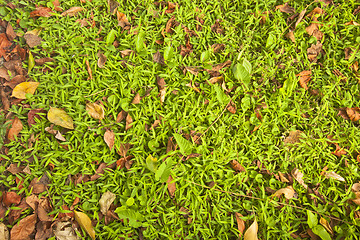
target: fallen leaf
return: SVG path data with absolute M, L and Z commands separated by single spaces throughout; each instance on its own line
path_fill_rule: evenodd
M 235 170 L 237 172 L 246 172 L 246 170 L 239 162 L 235 160 L 232 160 L 231 159 L 230 164 L 233 170 Z
M 19 204 L 21 200 L 21 196 L 14 192 L 10 191 L 8 192 L 3 193 L 2 199 L 2 203 L 6 206 L 8 207 L 12 205 L 13 204 L 17 205 Z
M 133 53 L 134 53 L 136 52 L 130 49 L 128 49 L 120 51 L 122 58 L 126 57 L 124 56 L 129 56 Z
M 81 227 L 82 228 L 87 232 L 92 239 L 95 239 L 95 231 L 93 227 L 90 219 L 86 214 L 82 212 L 74 211 L 75 216 L 75 220 L 78 222 Z
M 65 128 L 70 129 L 74 129 L 73 122 L 72 118 L 63 110 L 56 108 L 50 107 L 50 109 L 48 112 L 47 117 L 50 122 Z
M 7 137 L 10 141 L 14 141 L 17 136 L 23 128 L 23 126 L 21 121 L 16 115 L 15 117 L 12 121 L 11 127 L 8 132 Z
M 322 15 L 326 12 L 324 10 L 318 7 L 315 8 L 306 16 L 312 18 L 313 21 L 317 21 L 317 17 L 314 15 Z
M 28 93 L 33 95 L 35 92 L 39 84 L 39 82 L 23 82 L 19 84 L 13 89 L 12 96 L 13 97 L 15 97 L 19 99 L 26 99 L 26 94 Z
M 306 90 L 308 90 L 308 85 L 307 87 L 308 82 L 311 80 L 311 71 L 303 71 L 298 74 L 295 76 L 299 76 L 299 82 L 300 86 Z
M 231 100 L 227 106 L 227 110 L 233 114 L 237 113 L 236 112 L 236 107 L 235 103 Z
M 10 165 L 6 170 L 15 175 L 15 174 L 19 173 L 23 171 L 24 167 L 18 167 L 17 164 L 10 164 Z
M 43 40 L 39 36 L 29 33 L 25 33 L 24 37 L 26 41 L 26 43 L 30 46 L 28 47 L 32 48 L 36 46 L 40 45 Z
M 346 180 L 338 174 L 333 171 L 330 172 L 326 172 L 325 175 L 326 178 L 330 178 L 340 181 L 344 182 Z
M 306 12 L 306 9 L 305 9 L 301 11 L 299 15 L 298 19 L 295 24 L 295 29 L 298 25 L 302 20 Z
M 8 71 L 5 67 L 1 67 L 0 70 L 0 77 L 6 79 L 4 80 L 8 81 L 10 80 L 10 76 Z
M 117 165 L 116 162 L 111 164 L 101 163 L 96 171 L 96 174 L 92 176 L 91 176 L 90 180 L 93 181 L 94 181 L 102 176 L 100 175 L 103 174 L 105 169 L 112 169 L 116 168 Z
M 115 136 L 114 132 L 110 130 L 106 130 L 105 134 L 104 135 L 104 140 L 108 146 L 110 150 L 111 151 L 114 145 L 115 137 Z
M 211 27 L 211 31 L 212 31 L 218 34 L 224 34 L 225 32 L 225 31 L 222 27 L 220 23 L 221 20 L 217 19 L 213 25 Z
M 277 190 L 274 194 L 274 197 L 280 197 L 283 193 L 286 199 L 290 199 L 294 197 L 295 191 L 292 186 L 286 186 L 288 187 Z
M 118 26 L 122 27 L 124 29 L 128 29 L 130 28 L 130 24 L 125 14 L 118 11 L 117 10 L 117 14 Z
M 159 64 L 163 66 L 165 65 L 164 58 L 162 54 L 158 51 L 154 54 L 153 59 L 154 62 Z
M 344 24 L 347 26 L 349 25 L 360 26 L 360 24 L 354 21 L 351 21 Z
M 107 62 L 107 57 L 103 54 L 100 52 L 98 52 L 97 55 L 98 59 L 99 58 L 97 62 L 99 68 L 104 68 L 105 66 L 106 60 Z
M 37 221 L 37 217 L 36 214 L 33 214 L 26 217 L 21 220 L 15 225 L 13 227 L 11 230 L 11 240 L 21 240 L 30 239 L 29 236 L 33 233 L 35 229 L 35 225 Z
M 87 103 L 86 106 L 86 110 L 89 114 L 89 115 L 95 119 L 102 120 L 104 117 L 104 111 L 103 106 L 96 103 Z
M 251 225 L 246 231 L 244 235 L 244 240 L 258 240 L 257 235 L 258 229 L 258 225 L 256 220 L 256 216 L 254 221 Z
M 33 109 L 28 112 L 28 121 L 27 121 L 30 128 L 33 124 L 37 124 L 36 123 L 35 119 L 41 119 L 41 115 L 38 114 L 41 113 L 46 113 L 46 110 L 42 109 Z
M 123 109 L 117 116 L 116 121 L 118 123 L 125 119 L 127 115 L 127 111 L 126 113 Z
M 320 223 L 332 236 L 334 233 L 329 223 L 325 218 L 321 217 L 319 223 L 320 221 Z
M 176 187 L 176 183 L 174 181 L 173 183 L 173 178 L 170 174 L 169 177 L 167 181 L 167 188 L 169 192 L 169 194 L 171 198 L 175 196 Z
M 346 108 L 346 112 L 351 121 L 358 121 L 360 118 L 360 109 L 359 107 L 356 107 L 352 108 Z
M 289 39 L 294 43 L 296 43 L 295 34 L 294 36 L 294 31 L 290 30 L 289 31 L 285 36 Z
M 86 65 L 87 67 L 87 69 L 89 76 L 88 80 L 89 78 L 90 80 L 93 79 L 92 72 L 90 65 L 88 60 L 85 60 Z
M 4 223 L 0 223 L 0 239 L 3 240 L 9 240 L 10 234 L 9 236 L 9 231 L 5 224 Z
M 308 59 L 312 62 L 316 62 L 317 60 L 318 55 L 322 52 L 322 44 L 319 40 L 316 45 L 312 44 L 310 48 L 307 49 L 307 51 Z
M 39 179 L 40 178 L 35 178 L 31 181 L 29 185 L 29 189 L 31 189 L 33 194 L 38 194 L 42 193 L 47 190 L 47 185 L 49 184 L 49 180 L 47 176 L 45 176 L 47 175 L 43 176 Z
M 41 66 L 48 62 L 54 62 L 55 60 L 55 59 L 48 57 L 44 57 L 46 58 L 35 59 L 35 64 L 39 66 Z
M 279 177 L 281 182 L 288 183 L 289 183 L 289 180 L 285 177 L 283 173 L 279 172 L 278 173 Z
M 115 194 L 109 191 L 106 191 L 102 196 L 99 201 L 100 209 L 101 212 L 105 215 L 106 215 L 108 210 L 109 210 L 110 206 L 113 202 L 115 200 L 116 196 Z
M 76 234 L 73 228 L 72 229 L 72 224 L 71 222 L 67 222 L 55 221 L 53 227 L 53 232 L 57 240 L 78 240 L 80 239 Z
M 9 23 L 8 22 L 6 29 L 6 34 L 7 36 L 9 41 L 13 41 L 16 37 L 17 36 L 16 33 L 15 33 L 13 28 L 11 24 Z
M 126 131 L 132 127 L 133 120 L 130 114 L 127 114 L 126 118 L 126 122 L 125 131 Z
M 241 238 L 244 232 L 245 228 L 245 221 L 240 218 L 244 216 L 243 215 L 239 213 L 235 213 L 236 220 L 237 222 L 238 230 L 240 233 L 239 232 L 239 237 Z
M 295 9 L 292 7 L 287 4 L 289 3 L 284 3 L 286 4 L 276 6 L 276 10 L 280 10 L 280 12 L 287 13 L 295 13 Z
M 62 8 L 60 6 L 59 0 L 56 0 L 52 1 L 52 2 L 54 6 L 54 10 L 56 11 L 60 11 L 58 12 L 62 11 Z
M 338 157 L 341 157 L 342 155 L 346 155 L 347 153 L 344 149 L 339 146 L 338 143 L 332 143 L 334 144 L 336 148 L 334 152 L 332 152 L 332 154 Z
M 107 0 L 108 5 L 108 9 L 109 13 L 113 15 L 115 14 L 117 9 L 120 4 L 120 3 L 114 0 Z
M 0 93 L 2 105 L 4 110 L 7 111 L 10 107 L 10 102 L 7 96 L 7 95 L 4 90 L 6 88 L 1 86 L 0 87 Z
M 8 86 L 13 89 L 19 84 L 23 82 L 25 82 L 26 79 L 25 76 L 21 75 L 18 75 L 14 77 L 8 82 L 6 82 L 2 85 L 7 86 Z
M 290 131 L 289 136 L 284 139 L 284 143 L 287 144 L 293 144 L 298 143 L 300 142 L 300 138 L 302 131 L 298 130 L 294 130 L 296 131 Z
M 56 136 L 55 134 L 55 138 L 61 141 L 67 141 L 62 135 L 59 130 L 58 132 L 57 130 Z
M 51 8 L 46 7 L 42 7 L 41 6 L 37 7 L 35 11 L 30 12 L 30 17 L 39 17 L 37 16 L 42 17 L 50 17 L 52 16 L 52 12 Z
M 300 172 L 297 168 L 294 168 L 291 173 L 291 174 L 299 183 L 301 185 L 306 189 L 308 189 L 308 187 L 305 183 L 303 179 L 304 174 Z
M 140 94 L 138 93 L 136 93 L 136 94 L 132 101 L 132 104 L 139 104 L 141 100 Z
M 84 8 L 80 7 L 71 7 L 71 8 L 62 13 L 61 16 L 71 16 L 69 17 L 75 16 L 80 12 L 85 10 Z
M 214 53 L 217 53 L 224 50 L 225 48 L 225 44 L 220 44 L 216 43 L 218 44 L 214 44 L 210 47 L 212 48 Z
M 164 12 L 169 14 L 174 12 L 176 8 L 177 4 L 176 3 L 168 2 L 167 3 L 167 10 Z
M 201 69 L 196 67 L 191 67 L 185 66 L 184 69 L 194 75 L 197 76 L 199 72 Z M 185 75 L 185 72 L 184 73 Z

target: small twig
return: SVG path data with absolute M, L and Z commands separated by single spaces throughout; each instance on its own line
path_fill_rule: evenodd
M 199 184 L 189 180 L 185 179 L 184 179 L 185 181 L 198 186 L 212 190 L 224 193 L 230 194 L 236 196 L 241 197 L 258 200 L 265 201 L 269 201 L 266 199 L 261 198 L 245 195 L 241 194 L 232 192 L 226 191 L 219 189 L 213 188 Z M 294 205 L 285 203 L 277 202 L 276 203 L 278 204 L 295 208 L 302 210 L 307 210 L 313 213 L 317 213 L 316 214 L 325 216 L 331 219 L 332 219 L 352 225 L 353 224 L 339 218 L 334 217 L 329 215 L 319 213 L 319 212 Z

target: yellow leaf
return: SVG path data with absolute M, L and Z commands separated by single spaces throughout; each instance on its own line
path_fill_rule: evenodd
M 19 99 L 26 99 L 26 95 L 27 93 L 34 94 L 39 84 L 39 82 L 24 82 L 19 84 L 13 89 L 12 96 L 13 97 L 15 97 Z
M 74 211 L 76 221 L 78 222 L 81 227 L 82 228 L 89 234 L 92 239 L 95 239 L 95 231 L 91 223 L 91 221 L 90 219 L 85 213 Z
M 72 118 L 63 110 L 56 108 L 54 108 L 50 107 L 50 110 L 49 110 L 47 115 L 48 119 L 50 122 L 65 128 L 72 129 L 74 129 L 73 122 Z
M 254 221 L 251 225 L 246 231 L 244 235 L 244 240 L 258 240 L 257 236 L 258 226 L 256 219 L 256 217 Z
M 328 221 L 325 219 L 321 217 L 320 219 L 320 223 L 332 236 L 334 233 Z
M 277 190 L 274 194 L 275 197 L 280 197 L 283 193 L 286 199 L 290 199 L 294 197 L 295 192 L 292 186 L 286 186 L 288 187 Z
M 96 119 L 100 120 L 104 118 L 104 111 L 103 106 L 95 103 L 87 103 L 86 106 L 86 110 L 89 114 L 92 117 Z

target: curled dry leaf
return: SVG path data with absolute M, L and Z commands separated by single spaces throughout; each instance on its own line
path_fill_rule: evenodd
M 284 143 L 287 144 L 293 144 L 298 143 L 300 142 L 300 138 L 302 131 L 298 130 L 294 130 L 296 131 L 290 131 L 289 136 L 284 139 Z
M 115 200 L 116 196 L 115 194 L 109 191 L 106 191 L 102 196 L 99 201 L 100 209 L 101 212 L 105 215 L 106 215 L 108 210 L 109 210 L 110 206 L 113 202 Z
M 52 16 L 52 12 L 51 8 L 45 7 L 40 7 L 42 6 L 38 7 L 34 11 L 30 12 L 30 17 L 39 17 L 37 16 L 42 17 L 50 17 Z
M 320 221 L 320 223 L 332 236 L 334 233 L 329 223 L 325 218 L 321 217 L 319 223 Z
M 96 103 L 87 103 L 86 106 L 86 110 L 89 114 L 89 115 L 95 119 L 102 120 L 104 117 L 104 111 L 103 106 Z
M 130 28 L 130 24 L 125 14 L 118 11 L 117 10 L 117 14 L 118 26 L 122 27 L 124 29 L 128 29 Z
M 278 173 L 279 177 L 281 182 L 288 183 L 289 183 L 289 180 L 285 177 L 283 173 L 279 172 Z
M 242 219 L 240 218 L 244 216 L 243 215 L 239 213 L 235 213 L 236 221 L 237 221 L 238 231 L 240 232 L 239 235 L 240 239 L 243 234 L 245 229 L 245 221 Z
M 16 138 L 18 134 L 19 134 L 23 127 L 21 120 L 18 117 L 14 116 L 16 117 L 12 120 L 12 124 L 10 130 L 8 132 L 7 138 L 11 141 L 15 140 L 15 136 Z
M 73 228 L 72 227 L 72 223 L 70 222 L 65 222 L 55 221 L 55 222 L 53 226 L 53 232 L 57 240 L 78 240 L 80 239 L 76 234 Z
M 197 76 L 199 72 L 201 69 L 196 67 L 191 67 L 185 66 L 184 69 L 194 75 Z M 185 72 L 184 73 L 185 75 Z
M 214 44 L 210 47 L 213 49 L 214 53 L 217 53 L 223 51 L 225 48 L 225 44 L 221 44 L 215 43 L 217 44 Z
M 345 155 L 347 154 L 346 150 L 344 150 L 344 149 L 340 147 L 338 143 L 332 143 L 334 144 L 336 148 L 334 152 L 332 152 L 332 154 L 338 157 L 342 157 L 340 156 Z
M 246 172 L 246 170 L 239 162 L 235 160 L 232 160 L 231 159 L 230 164 L 233 170 L 235 170 L 237 172 Z
M 90 65 L 88 60 L 85 61 L 87 69 L 89 76 L 88 80 L 89 78 L 90 80 L 93 79 L 92 72 Z
M 50 109 L 48 112 L 47 117 L 50 122 L 65 128 L 70 129 L 74 129 L 73 122 L 72 118 L 63 110 L 56 108 L 50 107 Z
M 98 58 L 99 58 L 97 63 L 99 68 L 104 68 L 105 66 L 105 64 L 107 60 L 107 58 L 103 53 L 99 52 L 97 54 Z
M 85 10 L 84 8 L 80 7 L 71 7 L 71 8 L 61 14 L 61 16 L 75 16 L 80 12 Z
M 104 135 L 104 140 L 108 146 L 111 151 L 114 145 L 115 137 L 115 136 L 114 132 L 110 130 L 106 130 L 105 134 Z
M 217 19 L 213 25 L 211 26 L 211 30 L 216 33 L 219 34 L 224 34 L 225 32 L 225 31 L 222 27 L 220 23 L 221 20 Z
M 29 236 L 33 233 L 35 229 L 35 225 L 37 221 L 37 217 L 36 214 L 31 214 L 33 215 L 30 215 L 21 220 L 15 225 L 13 227 L 11 230 L 11 240 L 20 240 L 29 239 Z
M 326 178 L 330 178 L 340 181 L 344 182 L 346 180 L 338 174 L 333 171 L 330 172 L 326 172 L 325 175 Z
M 78 222 L 81 227 L 82 228 L 86 231 L 93 240 L 95 239 L 95 231 L 91 223 L 91 221 L 89 217 L 84 213 L 82 212 L 74 211 L 75 216 L 75 220 Z
M 27 93 L 32 94 L 34 94 L 39 84 L 39 82 L 23 82 L 19 84 L 14 88 L 12 93 L 12 97 L 15 97 L 19 99 L 26 99 L 26 95 Z
M 297 75 L 295 76 L 299 76 L 299 82 L 300 86 L 306 90 L 308 90 L 308 86 L 307 85 L 308 83 L 311 79 L 311 70 L 309 71 L 303 71 L 301 72 Z
M 288 13 L 292 14 L 290 13 L 295 13 L 295 9 L 292 7 L 287 4 L 289 3 L 284 3 L 286 4 L 276 6 L 276 10 L 280 10 L 280 12 Z
M 360 118 L 360 109 L 359 107 L 355 107 L 353 108 L 346 108 L 346 112 L 348 116 L 351 121 L 358 121 Z
M 246 231 L 244 235 L 244 240 L 258 240 L 257 235 L 258 229 L 258 225 L 256 219 L 256 217 L 254 221 L 251 225 Z
M 176 184 L 177 183 L 173 182 L 173 178 L 170 174 L 167 181 L 167 186 L 169 193 L 170 197 L 174 197 L 175 195 L 176 188 Z
M 360 24 L 354 21 L 351 21 L 344 24 L 347 26 L 349 25 L 360 26 Z
M 277 190 L 274 194 L 274 197 L 280 197 L 283 193 L 286 199 L 290 199 L 294 197 L 295 191 L 292 186 L 286 186 L 288 187 Z
M 300 183 L 298 184 L 302 185 L 306 190 L 308 187 L 305 183 L 303 179 L 304 174 L 300 172 L 297 168 L 294 168 L 291 173 L 291 175 Z
M 319 40 L 316 45 L 312 44 L 310 48 L 307 49 L 307 51 L 308 59 L 312 62 L 316 62 L 317 60 L 318 55 L 322 52 L 322 44 Z

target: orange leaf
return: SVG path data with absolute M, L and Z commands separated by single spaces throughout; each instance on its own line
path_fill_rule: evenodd
M 310 81 L 311 77 L 311 71 L 303 71 L 301 72 L 297 75 L 295 76 L 300 76 L 299 81 L 300 86 L 306 90 L 308 90 L 308 88 L 307 83 Z
M 245 172 L 246 170 L 239 162 L 235 160 L 231 160 L 230 163 L 231 166 L 233 170 L 235 170 L 237 172 Z
M 346 112 L 351 121 L 358 121 L 360 118 L 360 109 L 359 107 L 356 107 L 352 108 L 346 108 Z
M 36 16 L 45 17 L 50 17 L 53 15 L 51 14 L 52 10 L 50 8 L 46 7 L 37 7 L 35 11 L 30 12 L 30 17 L 38 17 Z
M 23 82 L 19 84 L 13 89 L 12 96 L 13 97 L 15 97 L 19 99 L 26 99 L 26 95 L 27 93 L 34 94 L 39 84 L 39 82 Z
M 124 28 L 126 27 L 131 25 L 130 24 L 125 14 L 118 11 L 117 10 L 117 14 L 118 26 L 122 26 L 120 27 Z

